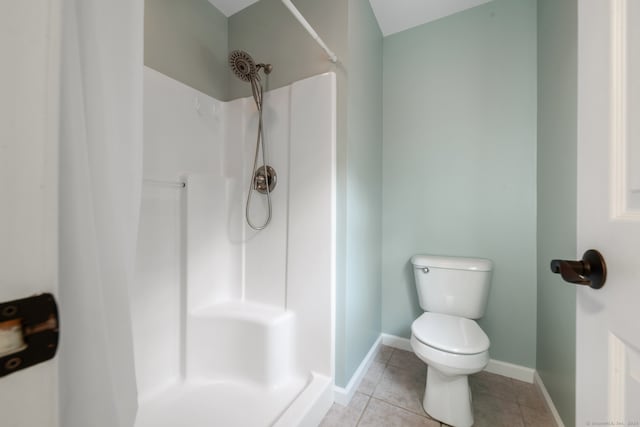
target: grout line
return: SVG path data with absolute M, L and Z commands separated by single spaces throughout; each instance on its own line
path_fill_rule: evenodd
M 363 410 L 359 416 L 354 427 L 357 427 L 360 423 L 368 407 L 371 400 L 372 396 L 367 396 L 367 402 L 364 409 Z
M 426 413 L 420 414 L 409 409 L 383 399 L 372 396 L 371 395 L 371 399 L 374 399 L 387 404 L 394 407 L 402 410 L 411 414 L 423 417 L 424 418 L 438 422 L 441 422 L 439 421 L 434 419 L 429 416 Z
M 380 375 L 375 384 L 371 393 L 371 398 L 374 394 L 376 389 L 380 383 L 383 377 L 388 365 L 388 359 L 384 364 L 384 366 Z M 392 357 L 389 357 L 389 361 L 390 359 Z M 394 352 L 390 353 L 393 354 L 393 353 Z
M 381 381 L 384 374 L 389 367 L 400 369 L 404 368 L 400 366 L 391 365 L 390 362 L 392 358 L 396 351 L 406 351 L 392 347 L 386 346 L 391 348 L 391 353 L 388 359 L 384 364 L 385 366 L 383 370 L 382 374 L 376 383 L 370 397 L 388 404 L 395 407 L 403 410 L 409 413 L 417 415 L 434 421 L 439 422 L 428 415 L 423 408 L 421 413 L 416 412 L 408 408 L 403 407 L 379 397 L 375 397 L 374 394 L 377 387 Z M 422 409 L 422 403 L 420 401 L 420 405 Z
M 522 409 L 522 407 L 519 402 L 518 404 L 518 408 L 521 420 L 523 426 L 527 426 L 526 425 L 524 418 L 524 413 Z
M 388 363 L 392 356 L 394 351 L 396 350 L 392 349 L 391 354 L 387 360 L 387 361 L 383 362 L 384 367 L 383 368 L 380 376 L 375 383 L 369 397 L 373 397 L 374 394 L 377 387 L 380 383 L 388 365 Z M 379 350 L 377 354 L 379 354 L 381 350 Z M 375 359 L 374 357 L 374 361 L 375 363 Z
M 391 347 L 391 352 L 388 359 L 384 363 L 384 368 L 371 393 L 368 397 L 367 405 L 360 416 L 356 425 L 357 426 L 360 422 L 362 418 L 372 399 L 375 399 L 414 415 L 420 416 L 424 418 L 438 422 L 440 422 L 432 418 L 427 414 L 423 410 L 423 413 L 418 413 L 408 408 L 403 407 L 398 405 L 394 403 L 378 397 L 374 396 L 375 391 L 378 386 L 383 378 L 384 374 L 388 367 L 395 367 L 394 365 L 390 365 L 389 363 L 397 349 Z
M 360 387 L 359 388 L 355 390 L 354 394 L 355 396 L 355 393 L 359 393 L 364 394 L 370 397 L 372 396 L 381 380 L 385 370 L 386 370 L 387 362 L 379 362 L 375 359 L 378 355 L 380 352 L 380 348 L 377 353 L 373 357 L 371 366 L 369 366 L 368 371 L 364 373 L 363 380 L 366 375 L 367 375 L 373 364 L 374 363 L 378 363 L 383 365 L 382 372 L 379 378 L 378 378 L 373 386 L 372 390 L 370 394 L 364 393 L 359 391 Z

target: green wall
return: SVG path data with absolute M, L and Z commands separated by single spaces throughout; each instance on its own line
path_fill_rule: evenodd
M 382 35 L 368 0 L 350 0 L 348 11 L 348 33 L 349 65 L 347 69 L 348 90 L 347 113 L 348 120 L 346 186 L 346 280 L 341 290 L 345 294 L 340 297 L 345 301 L 344 314 L 344 341 L 336 347 L 342 350 L 338 360 L 344 360 L 337 365 L 341 370 L 336 373 L 337 385 L 345 386 L 381 333 L 381 255 L 382 233 L 381 229 L 382 207 L 382 69 Z
M 145 65 L 220 100 L 229 100 L 228 86 L 229 76 L 227 64 L 227 18 L 206 0 L 145 0 L 144 41 L 144 61 Z
M 576 255 L 577 123 L 577 0 L 538 0 L 538 218 L 537 369 L 566 427 L 575 425 L 575 368 L 576 288 L 559 281 L 557 276 L 550 272 L 549 261 L 555 258 L 572 258 Z
M 535 368 L 536 343 L 536 0 L 496 0 L 490 3 L 384 38 L 383 116 L 384 120 L 383 155 L 383 203 L 382 330 L 390 334 L 409 337 L 411 322 L 421 314 L 409 259 L 415 253 L 477 256 L 493 259 L 495 267 L 487 311 L 480 324 L 491 339 L 490 355 L 494 359 Z

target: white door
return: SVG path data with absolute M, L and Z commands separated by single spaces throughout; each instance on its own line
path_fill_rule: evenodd
M 2 57 L 0 68 L 0 303 L 45 292 L 57 293 L 57 100 L 58 58 L 57 45 L 59 1 L 44 0 L 0 2 L 0 50 Z M 57 423 L 57 372 L 56 361 L 52 360 L 0 378 L 0 425 L 4 427 L 55 427 Z M 6 326 L 0 335 L 5 352 L 11 351 L 7 338 L 8 330 Z
M 586 249 L 598 249 L 603 255 L 608 265 L 608 278 L 603 288 L 597 291 L 580 285 L 577 295 L 577 426 L 613 425 L 620 426 L 640 425 L 640 0 L 579 0 L 578 111 L 578 244 L 579 258 Z

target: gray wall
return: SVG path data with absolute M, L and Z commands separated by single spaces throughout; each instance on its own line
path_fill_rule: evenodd
M 145 0 L 144 39 L 144 61 L 145 65 L 220 100 L 229 100 L 228 88 L 229 74 L 227 64 L 227 18 L 206 0 Z
M 576 291 L 575 286 L 566 285 L 550 272 L 549 261 L 555 258 L 572 258 L 576 255 L 577 95 L 577 0 L 538 0 L 538 237 L 538 256 L 537 369 L 566 426 L 575 426 L 575 341 Z
M 496 0 L 490 3 L 384 38 L 383 230 L 382 327 L 384 332 L 409 338 L 411 322 L 421 314 L 409 259 L 417 253 L 489 257 L 496 263 L 487 311 L 480 324 L 491 339 L 490 355 L 494 359 L 535 368 L 536 343 L 536 0 Z
M 229 17 L 229 35 L 228 44 L 229 50 L 241 49 L 249 53 L 258 62 L 267 62 L 273 65 L 275 71 L 265 80 L 269 90 L 285 86 L 297 80 L 329 71 L 337 71 L 339 80 L 344 85 L 344 68 L 347 61 L 347 3 L 343 0 L 324 0 L 320 2 L 313 0 L 297 0 L 293 2 L 326 43 L 339 57 L 340 63 L 336 65 L 330 62 L 324 52 L 279 0 L 262 0 Z M 235 77 L 229 81 L 230 98 L 234 99 L 251 95 L 250 86 Z
M 367 0 L 328 0 L 320 2 L 315 0 L 298 0 L 293 2 L 326 43 L 339 57 L 338 64 L 332 64 L 324 52 L 295 19 L 279 0 L 263 0 L 229 17 L 229 50 L 240 49 L 247 51 L 259 62 L 270 62 L 275 70 L 266 80 L 267 88 L 272 89 L 286 85 L 303 78 L 329 71 L 336 71 L 338 89 L 337 212 L 336 367 L 336 385 L 345 386 L 380 333 L 381 304 L 380 299 L 381 189 L 382 103 L 381 97 L 382 75 L 382 36 Z M 230 85 L 230 98 L 249 96 L 250 90 L 247 84 L 232 78 Z

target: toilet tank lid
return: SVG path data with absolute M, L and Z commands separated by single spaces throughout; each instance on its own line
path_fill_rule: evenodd
M 492 261 L 488 259 L 480 258 L 446 256 L 426 255 L 414 255 L 411 259 L 411 263 L 417 268 L 432 267 L 437 268 L 459 270 L 486 271 L 491 271 L 493 267 Z

